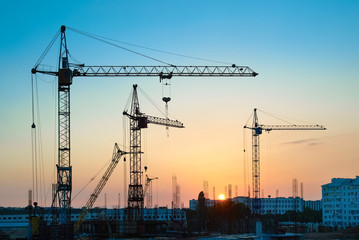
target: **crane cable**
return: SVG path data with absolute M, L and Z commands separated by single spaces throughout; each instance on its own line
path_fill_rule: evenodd
M 34 103 L 35 105 L 34 96 L 34 79 L 32 74 L 31 76 L 31 87 L 32 91 L 31 95 L 32 101 L 31 100 L 32 113 L 32 117 L 31 134 L 32 154 L 32 188 L 33 190 L 32 195 L 32 199 L 33 203 L 37 198 L 37 174 L 35 174 L 37 167 L 36 161 L 37 161 L 36 151 L 37 147 L 36 140 L 36 134 L 35 115 L 35 108 Z
M 57 176 L 56 173 L 56 169 L 57 151 L 57 111 L 57 103 L 56 92 L 57 94 L 56 88 L 56 84 L 53 84 L 53 96 L 55 100 L 54 101 L 54 133 L 53 158 L 53 170 L 52 177 L 50 183 L 56 182 L 55 181 Z M 51 190 L 52 192 L 52 184 L 50 184 L 46 197 L 48 195 Z M 53 83 L 57 82 L 56 81 L 56 77 L 54 77 Z M 53 200 L 52 198 L 55 196 L 51 196 L 51 203 Z M 56 195 L 56 192 L 55 193 Z
M 248 123 L 253 116 L 253 112 L 252 112 L 249 117 L 244 126 L 244 128 L 246 128 Z
M 169 113 L 166 117 L 166 113 L 164 112 L 163 111 L 160 107 L 146 92 L 138 86 L 138 88 L 140 91 L 153 106 L 167 119 L 168 119 L 168 116 L 174 119 L 178 119 L 177 118 L 170 114 Z
M 127 168 L 126 157 L 124 157 L 123 166 L 124 172 L 123 177 L 124 175 L 124 179 L 123 184 L 124 182 L 123 195 L 124 207 L 126 206 L 127 194 Z M 126 151 L 127 147 L 127 138 L 128 134 L 127 130 L 128 130 L 127 118 L 124 114 L 123 116 L 123 135 L 124 135 L 123 139 L 123 143 L 125 151 Z
M 272 195 L 271 192 L 271 143 L 270 132 L 267 132 L 267 170 L 268 168 L 267 172 L 268 176 L 267 177 L 268 181 L 269 193 L 268 195 Z
M 38 134 L 38 151 L 39 163 L 40 181 L 40 203 L 46 205 L 46 203 L 45 198 L 46 200 L 45 191 L 45 184 L 44 165 L 44 160 L 42 146 L 42 140 L 41 123 L 40 108 L 40 104 L 38 90 L 38 85 L 36 80 L 36 102 L 37 112 L 38 130 L 37 128 Z M 43 198 L 44 196 L 44 200 Z
M 243 183 L 244 189 L 243 188 L 244 192 L 243 190 L 243 195 L 244 197 L 246 193 L 247 179 L 247 161 L 246 154 L 247 156 L 246 149 L 246 139 L 245 132 L 246 132 L 244 128 L 243 129 L 243 181 L 244 179 Z
M 162 82 L 162 99 L 165 103 L 165 117 L 168 119 L 169 112 L 168 107 L 168 103 L 171 99 L 171 79 L 163 79 Z M 166 126 L 166 129 L 167 137 L 169 137 L 169 126 Z
M 277 114 L 269 113 L 259 109 L 257 109 L 257 110 L 274 118 L 289 124 L 292 125 L 297 125 L 293 123 L 283 119 L 283 118 L 287 118 L 282 116 L 281 116 Z M 293 119 L 291 119 L 298 122 L 302 122 L 308 124 L 316 124 L 311 122 L 301 120 Z
M 109 165 L 109 163 L 113 160 L 111 159 L 109 160 L 102 166 L 98 172 L 96 172 L 94 176 L 83 186 L 80 190 L 71 200 L 71 201 L 75 200 L 78 195 L 94 180 L 95 180 L 96 177 L 102 172 L 105 167 Z
M 40 110 L 39 112 L 40 107 L 38 89 L 38 81 L 35 75 L 35 79 L 32 73 L 31 78 L 31 105 L 32 111 L 31 109 L 32 117 L 31 134 L 32 156 L 32 185 L 33 193 L 32 198 L 34 202 L 39 202 L 40 199 L 40 204 L 46 204 L 45 186 L 44 163 L 43 153 L 42 146 L 41 123 Z M 38 125 L 36 127 L 35 121 L 35 115 L 37 119 Z
M 105 39 L 111 41 L 116 42 L 135 47 L 153 51 L 167 54 L 181 57 L 199 60 L 204 61 L 217 63 L 226 64 L 232 65 L 233 63 L 226 62 L 222 61 L 214 60 L 203 58 L 196 57 L 182 54 L 166 51 L 156 49 L 143 46 L 126 42 L 110 38 L 102 36 L 95 34 L 93 34 L 75 29 L 70 27 L 66 27 L 71 30 L 89 37 L 94 38 L 101 41 L 104 41 L 100 39 Z M 129 51 L 131 52 L 133 51 L 125 48 L 124 49 Z M 134 51 L 132 52 L 135 52 L 136 54 L 143 55 Z M 170 64 L 168 65 L 172 65 L 173 66 L 174 65 Z M 144 55 L 147 57 L 149 56 Z
M 69 27 L 68 28 L 68 29 L 80 34 L 96 40 L 106 43 L 113 46 L 127 51 L 141 56 L 158 62 L 171 66 L 175 66 L 174 65 L 158 59 L 138 52 L 121 46 L 117 44 L 110 42 L 106 40 L 102 39 L 103 37 L 93 34 L 82 31 Z
M 248 192 L 247 194 L 249 198 L 250 196 L 250 176 L 246 173 L 250 172 L 249 169 L 248 159 L 247 157 L 248 153 L 246 153 L 246 133 L 245 129 L 247 128 L 248 121 L 249 122 L 253 115 L 253 112 L 252 112 L 245 124 L 243 130 L 243 152 L 244 162 L 243 160 L 244 168 L 244 196 L 246 196 L 247 188 L 247 183 L 248 185 Z
M 40 64 L 51 48 L 52 46 L 53 45 L 60 34 L 60 30 L 58 30 L 53 38 L 49 44 L 40 57 L 34 66 L 34 69 L 38 69 L 37 68 Z

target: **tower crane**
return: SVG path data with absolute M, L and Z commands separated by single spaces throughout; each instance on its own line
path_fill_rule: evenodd
M 58 84 L 58 151 L 57 176 L 57 182 L 56 197 L 53 198 L 52 206 L 55 206 L 55 202 L 58 198 L 59 218 L 54 220 L 58 224 L 68 224 L 72 221 L 70 215 L 71 206 L 72 178 L 70 126 L 70 88 L 75 77 L 159 77 L 161 82 L 164 79 L 170 79 L 175 76 L 188 77 L 254 77 L 258 75 L 257 73 L 247 66 L 238 66 L 234 64 L 231 66 L 176 66 L 172 65 L 162 66 L 85 66 L 85 64 L 75 64 L 69 62 L 69 51 L 67 47 L 66 34 L 66 27 L 62 25 L 60 29 L 56 34 L 35 65 L 31 70 L 32 74 L 42 73 L 43 74 L 57 76 Z M 60 46 L 58 60 L 58 67 L 57 71 L 48 71 L 39 67 L 42 61 L 59 36 L 60 38 Z M 128 116 L 132 119 L 133 129 L 132 134 L 133 149 L 130 151 L 135 151 L 135 145 L 138 141 L 138 124 L 145 124 L 147 118 L 147 123 L 156 121 L 160 124 L 159 118 L 139 116 L 136 112 L 131 112 Z M 138 157 L 132 157 L 130 163 L 133 169 L 138 169 Z M 139 179 L 135 179 L 134 185 L 131 189 L 137 192 Z M 135 198 L 141 197 L 142 193 L 133 198 L 133 202 L 136 206 L 141 200 Z M 137 151 L 134 156 L 139 156 Z M 33 123 L 32 128 L 36 127 Z M 138 177 L 140 175 L 133 175 Z
M 132 97 L 131 110 L 129 114 L 126 109 L 122 114 L 126 116 L 130 119 L 130 182 L 128 192 L 128 214 L 127 219 L 130 220 L 136 220 L 134 221 L 142 220 L 142 211 L 144 207 L 144 195 L 142 182 L 141 157 L 141 129 L 147 128 L 149 123 L 153 124 L 162 125 L 169 127 L 184 128 L 184 124 L 176 120 L 171 120 L 167 118 L 162 118 L 146 115 L 141 112 L 140 109 L 137 91 L 137 84 L 134 84 Z
M 253 198 L 252 203 L 252 210 L 254 214 L 261 214 L 261 209 L 260 188 L 260 138 L 259 138 L 263 131 L 269 132 L 273 130 L 326 130 L 326 128 L 321 125 L 298 125 L 294 124 L 290 125 L 269 125 L 259 124 L 258 119 L 257 113 L 257 109 L 255 107 L 254 112 L 252 126 L 245 126 L 243 127 L 252 130 L 252 190 L 253 193 L 252 198 Z
M 144 192 L 144 196 L 146 199 L 146 204 L 147 208 L 152 208 L 152 181 L 158 179 L 158 177 L 151 178 L 146 175 L 146 179 Z

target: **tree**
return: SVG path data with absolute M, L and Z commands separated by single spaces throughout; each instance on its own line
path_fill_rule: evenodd
M 250 214 L 250 209 L 242 203 L 236 203 L 231 200 L 219 201 L 215 206 L 207 208 L 208 218 L 207 216 L 208 226 L 208 230 L 214 231 L 218 231 L 229 234 L 234 233 L 247 232 L 248 221 Z
M 206 230 L 206 210 L 205 199 L 203 191 L 201 191 L 198 196 L 197 209 L 197 214 L 199 222 L 199 232 L 200 234 L 202 230 Z

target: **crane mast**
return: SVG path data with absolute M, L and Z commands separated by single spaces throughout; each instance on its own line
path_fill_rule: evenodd
M 61 26 L 61 41 L 59 59 L 58 80 L 58 154 L 57 175 L 57 195 L 59 203 L 60 214 L 59 215 L 59 223 L 62 224 L 70 223 L 71 209 L 72 176 L 72 172 L 70 148 L 70 86 L 72 82 L 71 71 L 69 68 L 67 45 L 65 32 L 65 28 Z
M 146 180 L 144 192 L 144 195 L 146 199 L 146 207 L 148 208 L 152 208 L 152 181 L 158 179 L 158 177 L 151 178 L 146 175 Z
M 128 192 L 128 220 L 136 220 L 134 221 L 142 220 L 143 215 L 142 211 L 144 207 L 144 195 L 142 181 L 141 154 L 142 154 L 141 147 L 141 128 L 147 128 L 148 123 L 168 126 L 169 127 L 184 128 L 183 124 L 178 121 L 162 118 L 150 116 L 141 113 L 139 103 L 137 91 L 137 84 L 133 84 L 133 89 L 132 100 L 130 114 L 125 111 L 122 114 L 130 118 L 130 182 Z
M 36 65 L 31 70 L 32 74 L 39 73 L 49 75 L 57 76 L 58 80 L 58 149 L 57 180 L 56 197 L 53 198 L 52 207 L 56 206 L 55 202 L 58 198 L 59 218 L 53 218 L 54 223 L 66 224 L 70 224 L 71 220 L 70 214 L 71 206 L 72 178 L 70 126 L 70 87 L 72 84 L 73 77 L 159 77 L 161 82 L 162 79 L 169 79 L 174 76 L 191 77 L 254 77 L 258 75 L 257 73 L 247 66 L 238 66 L 233 64 L 232 66 L 176 66 L 172 65 L 164 66 L 86 66 L 83 64 L 77 64 L 69 63 L 69 53 L 66 40 L 66 27 L 61 25 L 60 34 L 60 48 L 57 71 L 48 71 L 39 68 L 41 62 L 56 39 L 57 35 L 42 55 Z M 162 120 L 149 116 L 142 115 L 142 120 L 136 117 L 141 117 L 135 112 L 128 114 L 131 120 L 131 135 L 132 153 L 131 164 L 133 176 L 130 206 L 138 208 L 143 205 L 143 194 L 142 185 L 139 187 L 140 179 L 140 153 L 139 142 L 141 138 L 140 131 L 140 124 L 145 123 L 152 123 L 165 125 L 170 123 L 162 123 L 170 120 L 168 119 Z M 177 122 L 171 122 L 176 128 L 181 125 Z M 134 112 L 139 104 L 134 101 Z M 131 119 L 131 116 L 135 118 Z
M 258 119 L 257 113 L 257 109 L 255 107 L 253 118 L 252 127 L 244 126 L 244 128 L 252 129 L 252 193 L 253 191 L 252 200 L 252 210 L 254 214 L 261 214 L 261 209 L 260 186 L 260 136 L 264 130 L 268 132 L 274 130 L 326 130 L 326 128 L 321 125 L 295 125 L 297 124 L 289 125 L 269 125 L 259 124 Z

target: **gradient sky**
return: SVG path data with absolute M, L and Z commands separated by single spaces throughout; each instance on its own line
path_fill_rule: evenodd
M 261 135 L 262 185 L 264 194 L 274 196 L 277 188 L 280 196 L 288 197 L 292 194 L 291 185 L 293 177 L 304 183 L 304 199 L 321 199 L 321 186 L 335 177 L 353 178 L 359 174 L 358 150 L 359 146 L 359 66 L 359 2 L 355 0 L 247 1 L 78 1 L 3 1 L 1 3 L 0 76 L 2 90 L 0 96 L 0 206 L 25 206 L 27 202 L 27 191 L 32 188 L 31 139 L 31 69 L 61 25 L 143 46 L 186 55 L 249 66 L 260 75 L 254 78 L 172 78 L 170 113 L 185 124 L 186 129 L 171 129 L 168 138 L 164 127 L 152 126 L 143 131 L 144 164 L 148 166 L 148 175 L 159 178 L 153 185 L 153 203 L 170 206 L 172 186 L 171 177 L 176 174 L 181 190 L 181 201 L 188 207 L 188 200 L 198 196 L 204 180 L 208 180 L 211 197 L 213 185 L 218 198 L 227 184 L 238 185 L 239 195 L 245 194 L 244 181 L 250 181 L 250 155 L 243 155 L 243 145 L 250 154 L 251 132 L 243 133 L 243 128 L 254 108 L 279 115 L 291 122 L 321 124 L 327 127 L 328 131 L 301 131 L 273 132 Z M 116 141 L 122 145 L 124 140 L 123 111 L 133 84 L 136 83 L 161 106 L 162 88 L 157 78 L 75 78 L 71 92 L 71 137 L 73 176 L 73 196 L 80 190 L 111 157 L 113 145 Z M 40 114 L 41 122 L 36 122 L 42 133 L 45 191 L 49 190 L 57 160 L 56 143 L 56 79 L 39 74 L 38 81 Z M 158 65 L 158 63 L 100 43 L 67 30 L 68 47 L 71 54 L 79 61 L 89 65 Z M 107 196 L 107 206 L 115 206 L 120 192 L 123 205 L 124 167 L 121 162 L 103 191 Z M 132 49 L 176 65 L 213 65 L 214 63 L 174 56 L 132 47 Z M 72 202 L 77 207 L 84 205 L 103 172 Z M 140 95 L 141 111 L 151 115 L 162 115 Z M 57 43 L 42 63 L 56 66 L 56 54 L 59 47 Z M 259 112 L 259 119 L 262 124 L 282 123 Z M 51 204 L 48 196 L 38 200 L 43 207 Z M 102 193 L 95 206 L 104 206 L 104 198 Z

